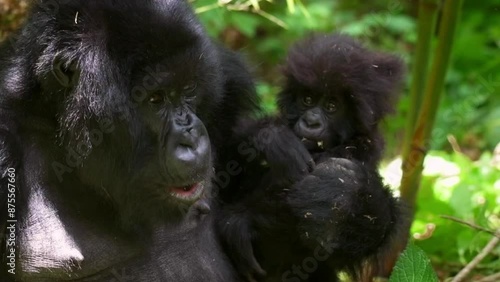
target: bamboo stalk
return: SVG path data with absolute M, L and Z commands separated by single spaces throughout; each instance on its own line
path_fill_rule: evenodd
M 403 176 L 401 184 L 401 197 L 412 207 L 415 205 L 416 197 L 421 178 L 421 173 L 423 169 L 423 163 L 428 147 L 435 119 L 443 89 L 445 78 L 451 55 L 452 47 L 459 16 L 463 2 L 463 0 L 445 0 L 444 5 L 442 19 L 440 25 L 438 38 L 439 39 L 433 60 L 431 71 L 428 77 L 428 82 L 426 85 L 422 104 L 413 135 L 411 147 L 409 153 L 403 160 Z
M 439 4 L 437 0 L 422 0 L 419 2 L 418 13 L 418 20 L 417 24 L 418 28 L 417 32 L 418 36 L 418 40 L 416 46 L 416 51 L 414 59 L 413 57 L 412 82 L 410 92 L 410 105 L 403 145 L 402 158 L 406 159 L 410 153 L 411 143 L 417 118 L 417 115 L 420 109 L 426 80 L 428 71 L 433 37 L 436 25 L 436 21 L 439 8 Z

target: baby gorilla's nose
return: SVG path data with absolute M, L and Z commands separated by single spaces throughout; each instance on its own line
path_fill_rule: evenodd
M 325 128 L 324 122 L 322 121 L 321 114 L 316 113 L 311 111 L 306 112 L 299 121 L 297 130 L 300 134 L 300 136 L 310 139 L 315 140 L 319 140 Z
M 306 112 L 300 119 L 304 122 L 305 126 L 311 129 L 316 129 L 323 126 L 322 118 L 321 113 L 318 109 L 311 109 Z

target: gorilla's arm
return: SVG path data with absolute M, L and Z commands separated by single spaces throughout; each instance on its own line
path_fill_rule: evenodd
M 267 117 L 259 119 L 246 119 L 239 122 L 233 133 L 234 142 L 239 143 L 234 147 L 241 147 L 242 143 L 247 142 L 250 147 L 256 152 L 256 158 L 245 162 L 244 167 L 247 167 L 247 171 L 260 178 L 264 177 L 259 170 L 269 169 L 272 174 L 266 179 L 267 181 L 261 180 L 261 185 L 285 188 L 301 179 L 314 168 L 314 162 L 311 155 L 301 141 L 295 134 L 281 119 L 274 117 Z M 256 164 L 266 167 L 264 169 L 252 167 Z M 263 188 L 251 187 L 246 187 L 251 190 Z M 252 183 L 256 185 L 256 180 L 251 178 Z M 248 174 L 244 178 L 249 179 Z M 256 169 L 260 174 L 255 173 Z
M 292 186 L 287 196 L 287 204 L 297 222 L 297 230 L 301 242 L 308 248 L 310 253 L 314 253 L 320 248 L 326 251 L 329 255 L 326 261 L 327 269 L 347 271 L 355 281 L 372 278 L 371 275 L 377 271 L 385 252 L 389 252 L 395 240 L 400 240 L 407 223 L 403 205 L 394 197 L 388 187 L 384 186 L 380 175 L 374 170 L 360 162 L 339 158 L 332 158 L 317 166 L 311 174 L 298 183 Z M 285 272 L 281 279 L 289 274 Z
M 282 260 L 300 262 L 320 248 L 328 253 L 327 266 L 334 271 L 347 270 L 354 278 L 360 275 L 363 261 L 374 258 L 393 238 L 398 236 L 403 220 L 399 204 L 388 189 L 383 184 L 379 175 L 359 162 L 338 158 L 331 158 L 317 166 L 313 172 L 289 187 L 281 190 L 271 189 L 277 187 L 261 186 L 269 180 L 264 178 L 253 191 L 238 201 L 223 207 L 221 211 L 224 215 L 219 222 L 219 231 L 225 239 L 225 245 L 239 271 L 247 277 L 260 277 L 269 272 L 273 281 L 283 274 L 293 265 L 280 266 L 275 263 Z M 263 248 L 265 256 L 258 255 Z
M 236 164 L 240 170 L 231 172 L 229 168 L 220 168 L 216 174 L 216 182 L 220 191 L 221 206 L 218 211 L 217 229 L 226 250 L 230 255 L 240 274 L 247 277 L 265 275 L 265 271 L 260 266 L 255 256 L 253 243 L 261 234 L 270 230 L 278 236 L 286 235 L 288 229 L 295 226 L 294 219 L 284 200 L 285 191 L 294 183 L 302 179 L 313 167 L 312 157 L 294 133 L 279 119 L 272 117 L 259 119 L 248 118 L 240 120 L 234 129 L 230 139 L 231 145 L 220 152 L 226 158 L 219 160 L 218 164 Z M 238 152 L 229 152 L 227 148 L 236 148 Z
M 287 196 L 287 203 L 298 222 L 298 231 L 302 241 L 312 248 L 318 247 L 319 242 L 329 243 L 335 256 L 340 258 L 344 261 L 347 259 L 356 260 L 374 253 L 395 229 L 400 221 L 399 204 L 388 189 L 382 184 L 382 180 L 376 172 L 366 169 L 360 163 L 340 158 L 332 158 L 317 167 L 311 174 L 298 183 L 292 186 Z

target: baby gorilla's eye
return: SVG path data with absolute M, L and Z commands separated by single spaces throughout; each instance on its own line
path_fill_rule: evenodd
M 337 110 L 336 106 L 334 102 L 329 102 L 326 107 L 327 112 L 333 113 L 334 112 Z
M 149 100 L 148 98 L 149 103 L 154 104 L 158 104 L 163 102 L 164 100 L 164 96 L 162 92 L 158 91 L 156 92 L 154 92 L 151 96 L 150 94 Z
M 307 106 L 311 106 L 313 102 L 313 101 L 312 97 L 308 96 L 305 96 L 303 99 L 303 103 Z

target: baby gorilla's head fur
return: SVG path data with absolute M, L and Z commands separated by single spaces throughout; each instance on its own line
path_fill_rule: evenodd
M 403 77 L 404 69 L 402 62 L 398 57 L 366 49 L 362 45 L 346 35 L 334 34 L 332 35 L 316 35 L 298 43 L 291 48 L 284 68 L 285 84 L 278 101 L 281 113 L 295 133 L 304 140 L 309 149 L 313 151 L 330 151 L 330 157 L 346 157 L 374 163 L 378 163 L 383 147 L 383 140 L 378 130 L 378 123 L 389 113 L 393 111 L 396 96 Z

